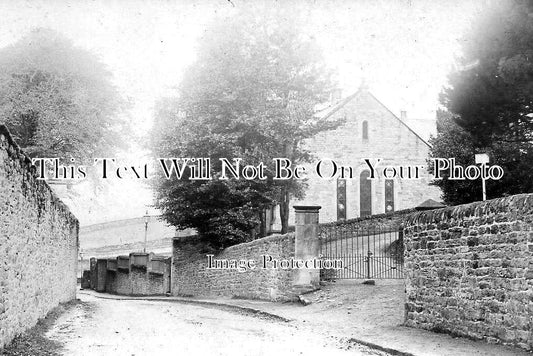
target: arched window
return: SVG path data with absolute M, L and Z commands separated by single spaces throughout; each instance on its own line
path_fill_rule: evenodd
M 345 220 L 346 218 L 346 180 L 344 179 L 337 179 L 337 220 Z
M 386 179 L 385 182 L 385 213 L 394 212 L 394 180 L 390 179 Z
M 370 173 L 367 169 L 366 171 L 361 172 L 359 186 L 360 184 L 360 217 L 372 215 L 372 181 L 369 179 Z
M 362 136 L 363 140 L 367 140 L 368 138 L 368 123 L 366 120 L 362 122 Z

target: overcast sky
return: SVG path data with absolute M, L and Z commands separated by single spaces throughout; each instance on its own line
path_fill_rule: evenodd
M 438 94 L 446 83 L 446 77 L 460 51 L 460 41 L 482 1 L 378 1 L 355 1 L 307 1 L 304 8 L 298 7 L 309 18 L 307 31 L 315 36 L 324 49 L 327 63 L 336 70 L 345 95 L 352 94 L 364 78 L 373 93 L 397 115 L 403 110 L 408 111 L 408 123 L 425 139 L 434 131 L 435 110 L 438 106 Z M 109 1 L 14 1 L 0 0 L 0 48 L 13 43 L 34 27 L 49 27 L 62 33 L 76 44 L 97 54 L 113 73 L 116 85 L 133 106 L 129 114 L 136 126 L 137 133 L 141 134 L 151 127 L 153 104 L 159 97 L 171 95 L 185 68 L 194 60 L 196 47 L 208 21 L 214 18 L 220 20 L 233 15 L 240 6 L 246 6 L 246 2 L 237 0 L 187 1 L 145 1 L 135 0 Z M 291 1 L 272 2 L 272 6 L 284 7 L 289 17 L 294 7 Z
M 446 76 L 453 64 L 454 56 L 460 53 L 459 41 L 480 2 L 468 1 L 355 1 L 308 1 L 306 8 L 309 27 L 305 30 L 313 33 L 324 49 L 327 61 L 336 71 L 347 96 L 356 89 L 363 77 L 373 92 L 396 114 L 406 109 L 411 119 L 433 121 L 439 91 L 446 82 Z M 0 48 L 13 42 L 33 27 L 50 27 L 70 38 L 78 45 L 95 52 L 113 73 L 117 85 L 134 105 L 131 114 L 141 128 L 149 128 L 152 121 L 152 106 L 158 97 L 171 95 L 184 70 L 194 59 L 196 44 L 200 41 L 207 22 L 215 16 L 222 21 L 225 16 L 232 16 L 240 6 L 245 6 L 246 2 L 237 0 L 187 1 L 138 1 L 133 0 L 111 1 L 5 1 L 1 2 L 2 24 L 0 28 Z M 291 1 L 273 2 L 272 6 L 287 8 L 287 16 L 291 16 Z

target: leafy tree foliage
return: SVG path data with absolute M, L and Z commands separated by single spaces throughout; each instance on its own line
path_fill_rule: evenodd
M 491 157 L 491 164 L 497 164 L 503 167 L 505 172 L 504 178 L 499 181 L 487 181 L 487 194 L 489 198 L 505 195 L 533 191 L 533 182 L 530 177 L 533 160 L 532 134 L 533 124 L 533 4 L 529 1 L 515 0 L 511 1 L 490 2 L 476 20 L 472 29 L 463 41 L 463 56 L 457 69 L 449 76 L 450 86 L 444 90 L 441 97 L 442 102 L 453 116 L 440 120 L 440 127 L 437 137 L 433 139 L 432 157 L 457 157 L 457 164 L 473 164 L 473 153 L 488 152 Z M 435 183 L 443 188 L 445 201 L 452 204 L 462 203 L 479 200 L 480 194 L 470 194 L 469 191 L 480 191 L 479 182 L 444 181 Z
M 310 159 L 310 154 L 302 147 L 302 141 L 320 131 L 333 127 L 337 124 L 315 118 L 316 105 L 326 101 L 332 88 L 329 70 L 325 68 L 319 49 L 313 40 L 297 30 L 297 24 L 274 10 L 265 8 L 259 9 L 251 6 L 225 21 L 213 23 L 201 39 L 196 62 L 189 67 L 179 87 L 178 97 L 160 102 L 154 127 L 153 142 L 154 151 L 162 157 L 211 157 L 214 175 L 220 168 L 218 158 L 243 157 L 243 163 L 256 165 L 263 161 L 267 167 L 267 180 L 191 182 L 187 180 L 172 180 L 157 183 L 157 204 L 169 222 L 180 227 L 195 227 L 214 242 L 217 238 L 228 239 L 233 243 L 246 239 L 250 230 L 260 222 L 264 208 L 280 203 L 282 232 L 286 232 L 288 225 L 289 198 L 303 196 L 303 182 L 294 180 L 272 181 L 273 157 L 285 157 L 298 164 Z
M 430 139 L 431 149 L 431 153 L 433 157 L 448 158 L 455 158 L 457 164 L 465 166 L 474 164 L 474 159 L 475 149 L 472 143 L 472 139 L 471 135 L 459 126 L 454 120 L 453 116 L 448 112 L 441 110 L 437 112 L 437 136 Z M 435 181 L 434 184 L 440 187 L 443 193 L 443 198 L 445 202 L 453 204 L 460 204 L 479 200 L 480 194 L 480 183 L 467 180 L 447 180 L 448 174 L 444 174 L 445 179 Z
M 29 155 L 36 157 L 48 157 L 75 158 L 82 160 L 99 156 L 121 143 L 117 132 L 125 128 L 116 116 L 123 104 L 117 91 L 110 82 L 110 74 L 96 56 L 87 51 L 74 46 L 70 41 L 55 31 L 44 29 L 36 29 L 15 43 L 0 50 L 0 121 L 7 125 L 18 143 Z

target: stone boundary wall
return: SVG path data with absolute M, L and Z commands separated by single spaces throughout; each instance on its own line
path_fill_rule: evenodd
M 213 297 L 218 296 L 268 300 L 277 301 L 292 301 L 297 299 L 302 290 L 294 286 L 297 270 L 291 269 L 285 269 L 261 268 L 261 255 L 269 255 L 278 260 L 295 258 L 295 236 L 292 232 L 285 235 L 274 235 L 229 247 L 214 256 L 215 259 L 236 260 L 255 260 L 258 267 L 242 272 L 232 269 L 207 269 L 207 252 L 202 252 L 202 247 L 195 236 L 174 238 L 173 247 L 172 280 L 172 294 L 178 296 L 192 296 Z
M 137 296 L 154 295 L 164 295 L 170 292 L 170 258 L 162 256 L 157 256 L 151 253 L 132 253 L 127 256 L 118 256 L 117 258 L 101 259 L 90 259 L 92 260 L 90 273 L 86 273 L 91 280 L 88 284 L 85 280 L 81 282 L 98 292 L 103 292 L 122 295 L 133 295 Z
M 334 231 L 344 229 L 348 227 L 363 230 L 367 229 L 390 230 L 395 230 L 403 224 L 406 218 L 417 211 L 414 209 L 404 209 L 406 210 L 401 210 L 390 213 L 373 215 L 369 216 L 345 220 L 319 224 L 319 235 L 322 240 L 327 236 L 329 241 L 339 238 L 343 238 L 343 234 L 335 234 Z
M 408 218 L 404 227 L 406 286 L 407 294 L 405 325 L 496 343 L 509 344 L 528 350 L 533 350 L 533 227 L 533 193 L 514 196 L 431 211 L 417 213 Z
M 0 350 L 9 343 L 12 339 L 32 326 L 60 303 L 74 299 L 76 295 L 76 276 L 79 222 L 69 210 L 56 196 L 48 185 L 44 181 L 36 179 L 35 168 L 31 165 L 31 161 L 16 144 L 5 126 L 0 125 L 0 289 Z

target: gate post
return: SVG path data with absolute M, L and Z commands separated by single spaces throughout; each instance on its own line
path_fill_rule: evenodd
M 95 257 L 91 257 L 90 260 L 90 289 L 95 290 L 96 288 L 96 282 L 97 278 L 96 273 L 96 267 L 97 261 Z
M 106 290 L 107 265 L 107 259 L 97 259 L 96 262 L 96 273 L 95 290 L 98 292 L 105 292 Z
M 319 259 L 320 247 L 320 242 L 318 236 L 318 227 L 320 206 L 294 206 L 296 218 L 295 225 L 295 260 L 302 260 Z M 294 285 L 300 287 L 308 288 L 313 290 L 319 287 L 320 277 L 320 269 L 310 269 L 302 268 L 295 271 Z

